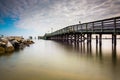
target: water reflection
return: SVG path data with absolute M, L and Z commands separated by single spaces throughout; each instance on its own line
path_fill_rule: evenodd
M 0 57 L 5 56 L 11 56 L 13 54 L 11 53 L 3 53 L 5 54 L 0 54 Z
M 81 42 L 70 41 L 66 42 L 54 41 L 36 40 L 34 45 L 32 45 L 29 47 L 27 47 L 23 50 L 17 51 L 11 54 L 2 56 L 0 58 L 0 79 L 5 80 L 119 80 L 120 78 L 119 73 L 120 75 L 120 53 L 119 47 L 109 44 L 112 41 L 108 40 L 103 40 L 103 45 L 99 46 L 99 44 L 95 45 L 96 41 L 94 40 L 93 39 L 91 44 L 88 44 L 86 41 L 81 43 Z M 120 43 L 118 43 L 118 46 L 119 46 Z
M 69 40 L 70 41 L 66 41 L 60 42 L 62 41 L 55 41 L 59 43 L 60 43 L 60 44 L 65 46 L 68 47 L 68 46 L 72 48 L 71 49 L 76 51 L 80 53 L 81 54 L 85 54 L 86 56 L 86 54 L 90 56 L 92 56 L 93 52 L 92 51 L 93 49 L 92 44 L 93 46 L 96 45 L 95 50 L 96 57 L 100 59 L 102 61 L 104 53 L 105 54 L 106 54 L 105 50 L 104 52 L 103 49 L 105 46 L 103 48 L 102 45 L 98 44 L 98 41 L 97 43 L 96 41 L 97 44 L 93 44 L 85 42 L 86 41 L 82 42 L 77 42 Z M 117 60 L 117 56 L 116 45 L 112 44 L 111 47 L 110 51 L 111 50 L 113 50 L 108 53 L 108 51 L 107 54 L 111 54 L 112 57 L 111 58 L 114 65 L 115 65 Z M 107 46 L 105 47 L 108 47 L 109 49 L 110 45 L 109 47 Z M 93 41 L 95 41 L 94 39 Z
M 116 53 L 117 55 L 116 50 L 116 45 L 112 45 L 112 60 L 114 65 L 116 65 L 117 57 L 117 56 Z
M 0 54 L 0 57 L 5 56 L 10 56 L 14 54 L 14 53 L 18 53 L 23 50 L 25 49 L 23 48 L 21 49 L 15 49 L 14 52 L 9 52 Z

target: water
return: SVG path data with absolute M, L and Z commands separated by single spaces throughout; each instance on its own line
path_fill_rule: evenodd
M 98 49 L 96 49 L 95 40 L 92 40 L 92 43 L 91 50 L 88 49 L 86 45 L 81 47 L 80 45 L 79 48 L 75 46 L 63 44 L 58 42 L 46 40 L 35 40 L 35 44 L 34 44 L 29 47 L 27 47 L 23 50 L 17 51 L 11 54 L 7 54 L 3 55 L 0 56 L 0 80 L 119 80 L 120 78 L 120 40 L 117 41 L 117 44 L 116 55 L 114 50 L 112 50 L 111 40 L 103 40 L 103 44 L 101 50 L 98 46 Z

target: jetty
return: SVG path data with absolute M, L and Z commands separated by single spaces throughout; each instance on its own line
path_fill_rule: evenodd
M 24 39 L 23 37 L 15 36 L 10 36 L 8 37 L 0 37 L 0 54 L 13 52 L 14 51 L 16 50 L 25 48 L 26 46 L 30 46 L 28 45 L 35 43 L 30 39 Z

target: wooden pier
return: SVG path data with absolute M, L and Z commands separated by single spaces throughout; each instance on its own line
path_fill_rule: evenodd
M 114 18 L 105 19 L 91 22 L 79 24 L 73 25 L 71 25 L 56 31 L 48 34 L 45 34 L 44 38 L 50 40 L 54 40 L 65 41 L 69 41 L 69 40 L 73 42 L 85 42 L 83 41 L 87 40 L 87 44 L 91 44 L 92 35 L 94 34 L 98 34 L 100 36 L 96 36 L 96 46 L 98 43 L 101 47 L 102 43 L 102 35 L 109 34 L 112 36 L 112 43 L 115 47 L 117 43 L 116 42 L 116 36 L 120 34 L 120 17 L 112 17 Z

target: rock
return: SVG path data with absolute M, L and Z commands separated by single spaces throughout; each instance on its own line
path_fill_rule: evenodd
M 5 38 L 1 38 L 1 42 L 3 42 L 7 44 L 8 42 L 9 41 Z
M 14 37 L 4 37 L 0 38 L 0 53 L 4 53 L 8 52 L 6 53 L 12 52 L 16 49 L 22 49 L 27 46 L 30 46 L 28 45 L 35 43 L 30 39 L 27 40 L 22 37 L 16 37 L 12 36 Z
M 12 44 L 8 41 L 8 45 L 7 43 L 5 50 L 7 52 L 13 52 L 14 50 L 14 48 Z
M 25 44 L 24 43 L 20 43 L 20 47 L 18 48 L 22 49 L 25 48 Z
M 1 47 L 0 48 L 0 54 L 6 53 L 5 52 L 5 48 Z
M 28 39 L 27 42 L 29 44 L 33 44 L 34 42 L 32 40 Z
M 4 48 L 6 47 L 6 43 L 2 42 L 0 42 L 0 46 Z
M 20 43 L 16 40 L 12 40 L 14 41 L 11 41 L 11 43 L 14 47 L 15 49 L 19 49 L 20 44 L 19 46 Z
M 23 44 L 27 46 L 29 46 L 29 44 L 27 40 L 23 40 Z

